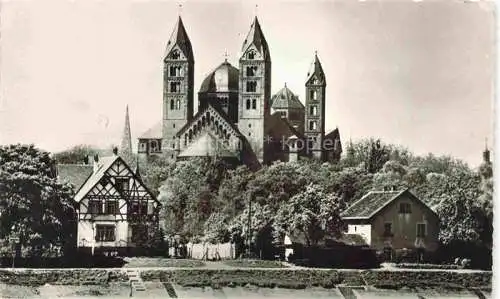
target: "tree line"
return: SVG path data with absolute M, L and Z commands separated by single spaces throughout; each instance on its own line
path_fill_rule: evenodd
M 141 177 L 162 203 L 161 227 L 166 235 L 178 235 L 187 241 L 225 242 L 229 241 L 240 242 L 249 238 L 256 244 L 265 240 L 282 241 L 285 234 L 300 233 L 311 246 L 327 237 L 340 237 L 343 227 L 339 214 L 350 204 L 370 191 L 395 187 L 399 189 L 408 188 L 437 212 L 441 220 L 440 239 L 444 244 L 460 241 L 470 242 L 492 249 L 493 172 L 491 163 L 484 163 L 477 169 L 473 169 L 463 162 L 448 156 L 416 155 L 404 147 L 388 144 L 372 139 L 348 143 L 339 163 L 322 163 L 306 159 L 295 162 L 277 162 L 252 172 L 245 166 L 234 167 L 219 159 L 199 158 L 171 163 L 160 157 L 140 165 Z M 28 255 L 48 255 L 60 253 L 75 246 L 76 221 L 73 186 L 59 182 L 55 174 L 56 163 L 81 163 L 87 155 L 100 152 L 90 147 L 79 146 L 64 152 L 52 155 L 31 145 L 18 145 L 0 146 L 0 255 L 10 254 L 12 239 L 19 238 L 23 252 Z

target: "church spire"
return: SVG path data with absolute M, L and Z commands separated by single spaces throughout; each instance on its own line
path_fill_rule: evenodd
M 190 40 L 188 36 L 181 17 L 179 14 L 178 20 L 172 33 L 167 44 L 165 55 L 166 59 L 177 46 L 182 52 L 184 56 L 189 62 L 194 62 L 194 57 Z
M 130 159 L 132 155 L 132 146 L 131 133 L 129 116 L 129 112 L 128 105 L 126 107 L 125 123 L 120 148 L 120 155 L 128 162 L 130 162 Z
M 317 51 L 315 51 L 315 55 L 314 60 L 307 75 L 307 82 L 309 82 L 314 75 L 316 75 L 315 77 L 321 82 L 326 82 L 325 74 L 324 73 L 320 60 L 319 60 Z
M 265 61 L 270 61 L 270 55 L 268 45 L 263 33 L 259 21 L 256 15 L 249 31 L 245 40 L 242 47 L 242 53 L 245 53 L 253 44 Z
M 483 152 L 483 162 L 486 163 L 491 163 L 490 156 L 490 150 L 488 148 L 487 137 L 485 140 L 485 150 Z

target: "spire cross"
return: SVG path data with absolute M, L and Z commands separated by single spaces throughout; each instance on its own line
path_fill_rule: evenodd
M 258 4 L 256 4 L 255 7 L 255 15 L 257 18 L 258 12 Z
M 178 12 L 179 16 L 181 16 L 182 10 L 182 5 L 180 2 L 178 5 Z
M 489 138 L 485 137 L 485 148 L 488 149 L 488 139 Z
M 228 54 L 227 50 L 225 50 L 224 55 L 226 63 L 227 62 Z

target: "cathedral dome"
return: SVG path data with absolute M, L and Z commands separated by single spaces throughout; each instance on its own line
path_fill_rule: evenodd
M 274 95 L 271 100 L 272 103 L 271 106 L 274 109 L 304 109 L 304 105 L 302 104 L 298 98 L 285 84 L 285 87 L 283 88 Z
M 199 92 L 202 93 L 227 92 L 239 92 L 239 70 L 231 65 L 226 60 L 207 76 L 203 81 L 200 88 Z

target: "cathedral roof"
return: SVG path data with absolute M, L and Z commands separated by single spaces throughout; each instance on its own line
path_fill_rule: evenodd
M 245 53 L 248 48 L 253 44 L 263 57 L 265 61 L 270 61 L 270 57 L 269 48 L 266 40 L 263 33 L 259 22 L 256 16 L 253 22 L 245 40 L 244 40 L 242 48 L 242 53 Z
M 177 45 L 183 53 L 186 58 L 190 61 L 194 61 L 194 57 L 192 49 L 191 43 L 188 36 L 182 21 L 181 17 L 179 15 L 178 21 L 167 43 L 165 54 L 165 59 Z
M 200 93 L 211 92 L 238 92 L 239 88 L 239 70 L 233 66 L 226 60 L 213 71 L 204 79 L 202 83 L 199 91 Z
M 162 122 L 159 122 L 142 134 L 139 138 L 140 139 L 161 139 L 162 137 Z
M 283 88 L 274 95 L 271 99 L 271 107 L 274 109 L 303 109 L 305 108 L 298 98 L 298 96 L 293 93 L 285 84 L 285 87 Z
M 321 84 L 325 84 L 326 80 L 324 72 L 320 61 L 319 60 L 317 53 L 316 52 L 314 60 L 311 64 L 310 68 L 307 74 L 307 83 L 313 83 L 309 81 L 314 77 L 315 77 L 319 80 Z

